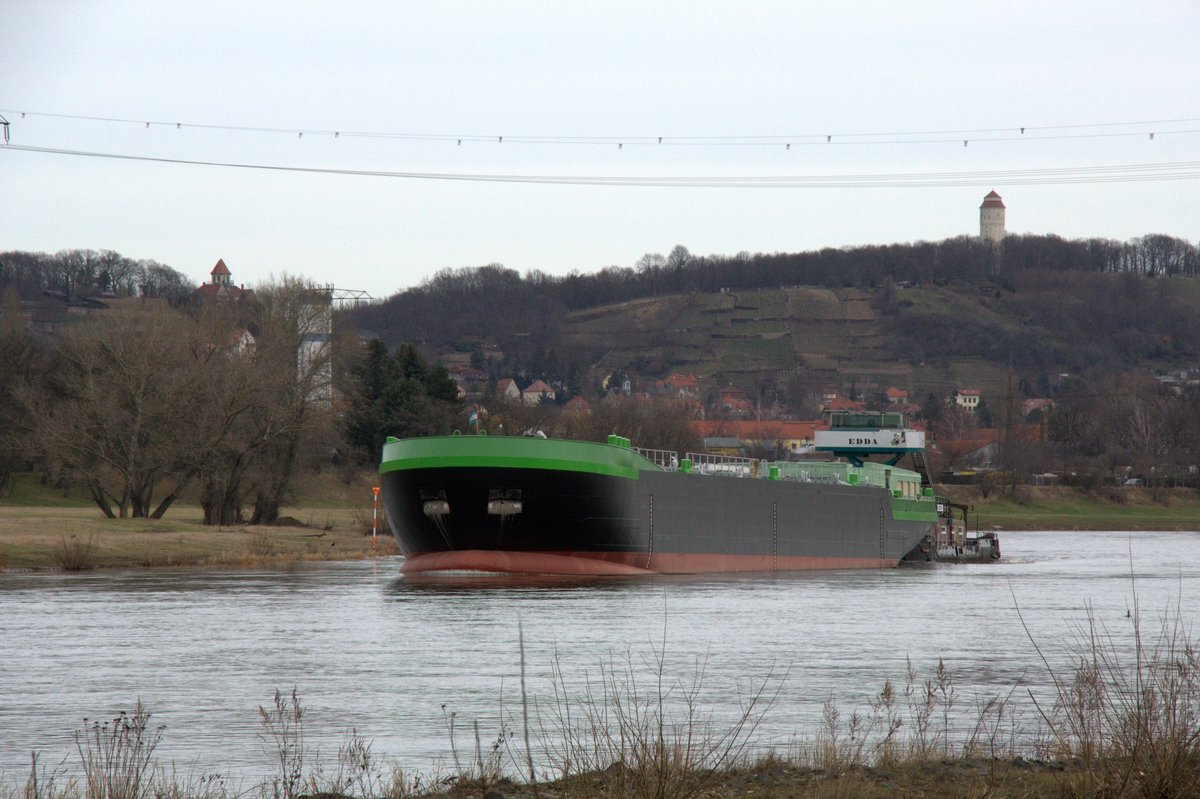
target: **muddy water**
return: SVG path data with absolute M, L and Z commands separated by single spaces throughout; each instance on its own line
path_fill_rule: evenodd
M 631 669 L 642 687 L 651 687 L 661 655 L 668 684 L 699 681 L 700 704 L 719 726 L 735 718 L 748 685 L 780 677 L 779 692 L 755 738 L 759 745 L 781 745 L 816 733 L 824 702 L 832 696 L 844 712 L 865 706 L 887 677 L 902 682 L 907 660 L 927 677 L 941 657 L 949 667 L 961 711 L 1014 687 L 1045 692 L 1049 680 L 1029 638 L 1031 634 L 1057 669 L 1069 666 L 1071 633 L 1092 613 L 1127 651 L 1135 596 L 1150 630 L 1167 604 L 1180 603 L 1185 621 L 1194 621 L 1200 603 L 1200 533 L 1004 533 L 1002 563 L 781 576 L 570 581 L 463 578 L 418 581 L 399 577 L 396 560 L 307 565 L 271 570 L 186 570 L 0 575 L 0 767 L 9 781 L 23 776 L 35 749 L 43 764 L 76 763 L 73 735 L 84 718 L 107 719 L 140 700 L 164 728 L 159 758 L 195 775 L 217 771 L 253 780 L 271 769 L 256 709 L 270 703 L 275 689 L 299 691 L 309 748 L 327 761 L 351 727 L 372 741 L 375 753 L 421 771 L 451 764 L 451 729 L 464 758 L 473 747 L 475 721 L 485 745 L 496 735 L 502 714 L 519 725 L 519 623 L 523 630 L 528 693 L 543 711 L 553 704 L 552 672 L 556 663 L 571 691 L 595 682 L 606 660 Z

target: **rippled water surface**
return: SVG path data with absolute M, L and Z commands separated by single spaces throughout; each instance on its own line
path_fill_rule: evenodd
M 329 757 L 351 727 L 372 741 L 376 753 L 422 771 L 449 760 L 448 714 L 453 713 L 459 745 L 475 719 L 488 740 L 519 699 L 519 622 L 524 630 L 528 692 L 541 702 L 551 701 L 554 662 L 573 689 L 598 676 L 600 663 L 610 657 L 646 675 L 656 652 L 665 651 L 667 677 L 691 679 L 703 662 L 702 703 L 719 722 L 737 717 L 739 685 L 787 673 L 758 737 L 766 745 L 814 735 L 823 703 L 831 696 L 845 709 L 864 705 L 887 677 L 902 682 L 907 658 L 926 676 L 943 657 L 964 706 L 1019 685 L 1043 691 L 1049 679 L 1030 641 L 1030 633 L 1057 669 L 1070 663 L 1069 640 L 1089 612 L 1127 647 L 1135 592 L 1150 630 L 1168 604 L 1179 604 L 1185 622 L 1194 621 L 1200 602 L 1200 533 L 1003 533 L 1001 563 L 746 577 L 520 581 L 496 578 L 403 579 L 394 560 L 306 565 L 265 571 L 186 570 L 0 575 L 0 769 L 11 777 L 26 770 L 32 749 L 48 764 L 76 758 L 72 736 L 83 718 L 110 718 L 139 699 L 165 727 L 159 757 L 196 773 L 221 770 L 251 778 L 269 771 L 256 708 L 270 704 L 274 690 L 296 688 L 305 707 L 310 744 Z

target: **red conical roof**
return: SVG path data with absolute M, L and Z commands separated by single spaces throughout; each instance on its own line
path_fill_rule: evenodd
M 219 259 L 210 274 L 214 276 L 219 275 L 223 275 L 227 276 L 232 274 L 224 263 L 223 259 Z
M 994 189 L 985 196 L 981 208 L 1006 208 L 1000 196 Z

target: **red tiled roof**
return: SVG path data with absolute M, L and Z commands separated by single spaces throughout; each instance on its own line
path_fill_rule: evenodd
M 591 410 L 591 406 L 586 399 L 578 395 L 568 401 L 564 406 L 564 410 L 571 412 L 585 412 Z
M 256 297 L 253 290 L 243 288 L 230 284 L 222 284 L 210 283 L 201 285 L 194 290 L 192 296 L 204 299 L 215 298 L 223 296 L 235 299 L 245 299 L 252 302 Z
M 984 198 L 981 208 L 1005 208 L 1000 195 L 993 190 Z
M 665 378 L 656 382 L 657 385 L 664 386 L 687 387 L 691 388 L 698 387 L 699 382 L 697 378 L 691 374 L 673 373 Z
M 981 394 L 981 390 L 977 389 L 959 389 L 955 392 L 960 395 L 976 396 Z
M 219 259 L 210 274 L 214 276 L 228 276 L 232 274 L 222 259 Z
M 865 407 L 864 403 L 849 400 L 841 397 L 837 397 L 826 403 L 826 410 L 863 410 Z
M 816 429 L 827 429 L 827 425 L 818 421 L 746 420 L 735 421 L 720 420 L 692 421 L 692 428 L 698 436 L 705 437 L 728 436 L 750 440 L 759 439 L 812 439 Z
M 899 398 L 908 396 L 908 392 L 898 388 L 894 387 L 889 387 L 886 391 L 886 395 L 889 397 Z

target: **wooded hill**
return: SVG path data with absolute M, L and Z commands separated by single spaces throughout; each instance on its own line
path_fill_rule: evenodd
M 667 257 L 645 256 L 635 268 L 610 267 L 590 275 L 574 274 L 560 278 L 490 266 L 440 272 L 424 284 L 352 313 L 351 322 L 391 343 L 415 340 L 431 358 L 469 352 L 493 374 L 564 381 L 573 391 L 590 392 L 596 372 L 623 371 L 648 379 L 680 370 L 794 403 L 803 386 L 869 384 L 903 387 L 916 402 L 956 387 L 979 388 L 992 397 L 1004 390 L 1010 365 L 1023 396 L 1046 396 L 1065 374 L 1098 376 L 1145 368 L 1163 371 L 1195 367 L 1200 359 L 1200 254 L 1189 242 L 1155 235 L 1123 243 L 1102 240 L 1068 241 L 1052 236 L 1009 236 L 1000 246 L 965 237 L 938 242 L 785 254 L 695 257 L 679 246 Z

